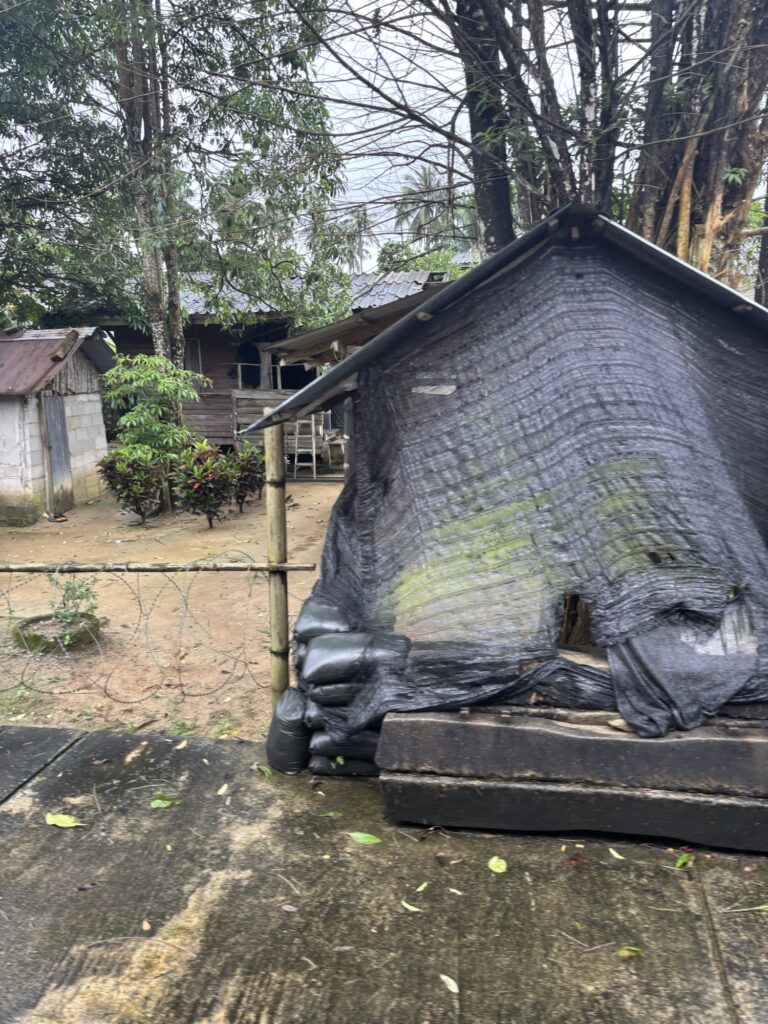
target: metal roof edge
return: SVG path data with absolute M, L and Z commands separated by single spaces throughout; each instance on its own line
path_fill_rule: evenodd
M 768 326 L 768 309 L 760 304 L 689 263 L 640 236 L 602 214 L 598 214 L 597 218 L 604 236 L 619 247 L 665 273 L 678 279 L 687 285 L 712 299 L 732 312 L 742 313 L 749 312 L 754 313 Z

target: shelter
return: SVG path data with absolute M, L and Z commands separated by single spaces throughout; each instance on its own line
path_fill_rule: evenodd
M 354 394 L 354 467 L 331 517 L 319 583 L 297 622 L 299 685 L 309 696 L 308 720 L 328 738 L 326 749 L 378 727 L 384 714 L 514 701 L 617 712 L 641 738 L 699 727 L 726 704 L 768 702 L 768 562 L 765 544 L 768 531 L 768 413 L 764 399 L 768 385 L 767 311 L 588 208 L 567 206 L 415 310 L 250 428 L 257 431 Z M 342 685 L 344 699 L 326 700 L 328 684 Z
M 282 361 L 274 352 L 283 344 L 290 344 L 291 323 L 288 317 L 257 298 L 231 288 L 225 289 L 224 298 L 232 308 L 233 322 L 227 325 L 216 321 L 203 289 L 186 286 L 181 295 L 185 316 L 186 368 L 204 374 L 213 381 L 212 387 L 203 391 L 199 402 L 185 406 L 184 415 L 191 430 L 217 444 L 233 444 L 238 431 L 245 427 L 267 406 L 275 406 L 316 378 L 317 362 L 309 357 Z M 351 283 L 352 319 L 356 322 L 392 323 L 444 283 L 445 273 L 430 271 L 352 274 Z M 114 337 L 118 352 L 128 355 L 153 354 L 150 335 L 131 326 L 122 318 L 101 310 L 88 317 L 94 322 L 109 328 Z M 326 355 L 331 362 L 336 361 L 342 354 L 329 343 Z
M 23 525 L 34 522 L 44 510 L 61 513 L 100 494 L 101 487 L 97 464 L 107 447 L 98 376 L 113 364 L 113 350 L 98 327 L 0 332 L 0 521 Z

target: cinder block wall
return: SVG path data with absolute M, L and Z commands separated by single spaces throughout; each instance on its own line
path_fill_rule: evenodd
M 36 521 L 43 510 L 45 494 L 44 463 L 38 411 L 35 398 L 8 397 L 0 400 L 0 521 L 12 525 L 25 525 Z
M 107 443 L 102 410 L 101 397 L 97 392 L 89 394 L 70 395 L 65 398 L 65 412 L 69 441 L 72 473 L 74 500 L 78 505 L 99 496 L 104 490 L 97 468 L 97 461 L 107 452 Z

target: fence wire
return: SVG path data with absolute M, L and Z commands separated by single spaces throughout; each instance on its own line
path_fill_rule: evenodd
M 98 625 L 84 646 L 69 646 L 60 640 L 50 652 L 29 649 L 29 644 L 14 636 L 14 630 L 27 618 L 51 613 L 60 602 L 61 592 L 45 575 L 17 572 L 0 576 L 0 704 L 5 720 L 28 716 L 8 714 L 19 694 L 46 702 L 47 710 L 67 703 L 71 709 L 97 698 L 117 717 L 143 705 L 153 712 L 171 704 L 180 716 L 189 708 L 238 696 L 269 701 L 269 624 L 266 574 L 258 572 L 197 572 L 193 561 L 182 572 L 122 573 L 108 571 L 77 577 L 61 574 L 53 577 L 59 583 L 68 578 L 84 581 L 92 588 Z

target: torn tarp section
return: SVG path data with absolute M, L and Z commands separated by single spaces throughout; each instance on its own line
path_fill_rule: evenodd
M 313 715 L 336 738 L 376 726 L 385 712 L 455 707 L 518 695 L 535 686 L 570 707 L 615 707 L 642 736 L 695 727 L 727 701 L 768 700 L 768 561 L 765 548 L 768 531 L 768 347 L 760 329 L 594 234 L 577 241 L 556 238 L 422 326 L 417 336 L 359 370 L 355 415 L 355 467 L 333 512 L 312 608 L 324 609 L 331 627 L 308 634 L 302 674 L 324 633 L 400 638 L 408 653 L 387 662 L 359 658 L 352 670 L 325 665 L 323 683 L 355 684 L 347 705 L 315 703 Z M 564 602 L 575 594 L 589 607 L 593 644 L 609 652 L 610 672 L 562 662 L 557 651 Z

